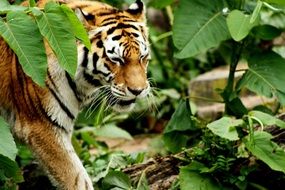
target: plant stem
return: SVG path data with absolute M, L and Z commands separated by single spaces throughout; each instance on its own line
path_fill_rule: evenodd
M 160 52 L 153 41 L 154 41 L 152 37 L 150 37 L 150 44 L 153 44 L 151 45 L 152 49 L 152 52 L 156 58 L 158 62 L 162 67 L 162 68 L 166 68 L 162 56 Z M 164 69 L 162 70 L 164 78 L 167 79 L 169 78 L 168 74 L 166 70 L 167 69 Z
M 171 31 L 167 32 L 166 32 L 158 36 L 153 39 L 152 43 L 156 43 L 161 40 L 165 38 L 169 37 L 173 35 L 173 32 Z
M 229 74 L 226 87 L 225 88 L 221 95 L 222 95 L 223 98 L 225 103 L 225 112 L 228 113 L 230 112 L 231 97 L 233 97 L 234 93 L 235 74 L 237 66 L 241 57 L 244 45 L 244 41 L 243 41 L 239 43 L 235 43 L 233 46 L 233 51 L 232 53 L 230 67 Z
M 174 21 L 174 17 L 173 12 L 171 6 L 167 6 L 166 9 L 166 10 L 169 20 L 170 24 L 169 22 L 170 26 L 172 26 Z
M 231 92 L 233 92 L 234 88 L 234 83 L 236 68 L 240 59 L 243 49 L 243 44 L 245 43 L 241 42 L 243 43 L 239 43 L 236 45 L 234 45 L 234 48 L 233 53 L 231 59 L 230 70 L 229 74 L 228 81 L 226 89 L 227 90 Z

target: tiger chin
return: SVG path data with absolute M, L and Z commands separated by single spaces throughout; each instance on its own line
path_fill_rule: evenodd
M 139 0 L 134 3 L 126 10 L 119 10 L 109 5 L 93 1 L 76 1 L 58 0 L 64 3 L 74 11 L 87 30 L 91 43 L 90 51 L 78 41 L 78 65 L 75 77 L 73 78 L 59 66 L 58 61 L 52 51 L 47 50 L 48 60 L 48 72 L 44 88 L 37 85 L 23 71 L 14 52 L 9 47 L 5 41 L 0 36 L 0 114 L 10 123 L 14 136 L 23 141 L 28 145 L 57 189 L 80 190 L 93 190 L 92 181 L 84 168 L 71 143 L 71 137 L 75 119 L 81 109 L 91 104 L 100 96 L 104 96 L 110 106 L 117 111 L 130 111 L 135 104 L 136 100 L 147 96 L 150 90 L 150 86 L 147 77 L 147 68 L 150 56 L 146 23 L 143 3 Z M 42 8 L 48 0 L 39 0 L 37 5 Z

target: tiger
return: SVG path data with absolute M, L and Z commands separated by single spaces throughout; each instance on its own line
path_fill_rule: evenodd
M 90 50 L 80 42 L 77 43 L 78 58 L 77 70 L 74 77 L 59 66 L 56 56 L 51 52 L 47 50 L 48 63 L 45 87 L 38 86 L 29 76 L 24 73 L 16 55 L 0 35 L 0 113 L 10 124 L 14 136 L 27 144 L 46 173 L 52 183 L 57 189 L 76 190 L 94 190 L 92 181 L 75 151 L 71 141 L 72 134 L 76 117 L 82 109 L 87 107 L 104 91 L 107 98 L 107 104 L 116 111 L 123 112 L 128 112 L 132 110 L 138 99 L 146 98 L 150 93 L 150 85 L 147 75 L 147 69 L 150 57 L 150 53 L 144 3 L 140 0 L 136 1 L 123 11 L 107 4 L 95 1 L 60 0 L 56 2 L 65 4 L 73 10 L 87 31 L 91 44 Z M 46 4 L 47 0 L 38 0 L 37 6 L 42 7 Z

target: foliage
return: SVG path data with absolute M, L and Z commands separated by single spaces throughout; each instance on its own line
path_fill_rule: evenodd
M 12 189 L 16 188 L 16 183 L 22 182 L 23 180 L 20 170 L 16 162 L 15 161 L 17 150 L 16 145 L 13 138 L 8 126 L 0 116 L 0 132 L 1 130 L 0 137 L 0 185 L 4 187 L 5 188 Z
M 172 153 L 182 152 L 184 156 L 177 182 L 173 184 L 172 189 L 251 189 L 271 189 L 284 182 L 285 154 L 284 148 L 274 141 L 274 136 L 267 132 L 268 126 L 275 125 L 284 130 L 285 123 L 275 117 L 285 103 L 284 74 L 284 40 L 280 39 L 284 32 L 285 5 L 283 0 L 204 0 L 186 0 L 174 1 L 151 0 L 145 1 L 148 6 L 158 9 L 163 22 L 157 23 L 150 21 L 150 37 L 152 52 L 152 62 L 149 67 L 151 82 L 158 86 L 160 90 L 153 89 L 155 96 L 150 104 L 157 107 L 157 113 L 145 111 L 137 107 L 135 113 L 120 115 L 105 111 L 103 106 L 86 110 L 78 117 L 73 139 L 74 146 L 92 178 L 96 189 L 148 189 L 147 180 L 143 174 L 137 184 L 132 184 L 127 176 L 122 172 L 123 168 L 129 165 L 143 162 L 147 157 L 146 153 L 128 154 L 109 150 L 106 144 L 98 139 L 100 137 L 132 139 L 131 134 L 154 131 L 156 126 L 161 126 L 169 120 L 162 134 L 163 148 Z M 46 38 L 50 46 L 57 56 L 62 67 L 74 74 L 76 67 L 75 39 L 79 39 L 89 48 L 90 44 L 83 27 L 70 9 L 54 3 L 49 4 L 42 10 L 35 7 L 23 7 L 0 1 L 0 34 L 17 54 L 24 69 L 38 84 L 43 85 L 46 67 L 46 57 L 42 39 Z M 196 76 L 221 64 L 228 64 L 230 69 L 226 87 L 220 91 L 225 107 L 224 115 L 215 121 L 206 122 L 195 115 L 195 108 L 186 92 L 189 80 Z M 0 168 L 0 187 L 12 187 L 22 180 L 19 168 L 15 160 L 16 149 L 7 126 L 1 121 L 0 156 Z M 244 87 L 259 95 L 276 98 L 281 105 L 277 109 L 266 112 L 247 109 L 240 98 L 240 92 Z M 237 66 L 242 59 L 249 66 L 236 84 L 234 78 Z M 32 158 L 25 148 L 19 148 L 19 167 L 27 164 Z M 134 1 L 103 0 L 120 8 Z M 133 127 L 127 132 L 119 127 L 126 124 Z M 264 171 L 268 172 L 266 180 L 258 179 Z M 33 38 L 29 37 L 30 41 L 23 40 L 22 36 L 28 36 L 33 32 Z M 56 26 L 64 20 L 65 28 Z M 97 149 L 97 154 L 90 153 L 90 149 Z M 5 144 L 1 144 L 1 139 L 5 139 Z M 144 101 L 140 107 L 146 107 Z M 263 106 L 261 110 L 270 110 Z
M 196 1 L 181 0 L 180 4 L 174 15 L 173 36 L 174 44 L 178 49 L 179 51 L 176 55 L 177 58 L 184 58 L 189 57 L 195 55 L 200 52 L 216 46 L 222 41 L 228 39 L 230 36 L 228 30 L 226 26 L 226 20 L 224 16 L 222 11 L 225 6 L 225 2 L 220 0 L 214 0 Z M 192 24 L 194 20 L 195 24 Z
M 2 16 L 0 19 L 0 34 L 17 55 L 24 70 L 35 82 L 44 87 L 44 83 L 47 69 L 47 60 L 44 47 L 43 38 L 45 38 L 57 57 L 61 66 L 73 76 L 75 73 L 77 65 L 77 57 L 76 38 L 80 39 L 84 42 L 86 46 L 90 48 L 90 43 L 86 32 L 81 24 L 78 25 L 79 21 L 72 11 L 68 7 L 63 5 L 61 6 L 55 3 L 48 3 L 42 11 L 36 7 L 28 7 L 26 8 L 18 6 L 15 11 L 15 6 L 9 6 L 6 2 L 3 7 L 0 7 L 0 12 Z M 64 23 L 65 23 L 65 27 L 57 27 Z

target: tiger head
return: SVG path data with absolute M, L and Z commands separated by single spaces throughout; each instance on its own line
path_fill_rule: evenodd
M 94 96 L 104 93 L 109 106 L 118 111 L 129 111 L 134 107 L 136 99 L 143 98 L 147 96 L 150 90 L 150 85 L 147 78 L 147 68 L 150 57 L 148 38 L 146 23 L 144 12 L 144 4 L 138 0 L 127 9 L 123 11 L 102 3 L 96 2 L 89 2 L 91 6 L 79 6 L 80 9 L 71 6 L 75 11 L 84 25 L 88 32 L 92 46 L 89 51 L 84 45 L 79 45 L 78 52 L 78 68 L 76 78 L 81 81 L 80 86 L 81 90 L 86 96 L 86 102 L 94 101 Z

